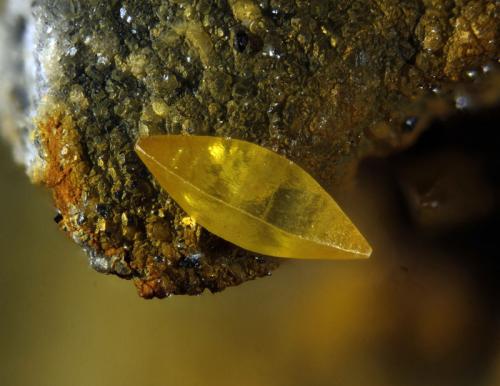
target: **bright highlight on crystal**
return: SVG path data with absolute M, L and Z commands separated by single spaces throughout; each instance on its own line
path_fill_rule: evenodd
M 167 135 L 141 138 L 136 145 L 136 152 L 159 183 L 174 200 L 199 224 L 212 233 L 247 250 L 266 255 L 285 258 L 320 259 L 369 258 L 372 248 L 329 194 L 304 170 L 289 160 L 265 148 L 245 141 L 216 137 Z

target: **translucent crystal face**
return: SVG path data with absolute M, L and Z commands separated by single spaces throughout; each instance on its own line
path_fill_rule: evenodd
M 147 137 L 139 140 L 136 146 L 137 153 L 160 184 L 188 214 L 209 231 L 243 248 L 266 255 L 291 258 L 337 259 L 359 257 L 368 257 L 371 253 L 371 247 L 329 194 L 307 173 L 294 163 L 265 148 L 245 141 L 216 137 L 171 135 Z

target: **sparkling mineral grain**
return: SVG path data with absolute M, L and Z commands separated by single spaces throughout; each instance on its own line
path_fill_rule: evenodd
M 31 179 L 51 187 L 59 213 L 58 225 L 87 250 L 91 265 L 98 271 L 133 279 L 141 296 L 149 298 L 178 294 L 197 294 L 207 289 L 215 291 L 267 274 L 277 266 L 277 260 L 243 251 L 198 227 L 155 182 L 133 150 L 138 137 L 161 134 L 179 134 L 230 137 L 249 141 L 281 154 L 307 171 L 330 192 L 349 182 L 359 161 L 366 156 L 384 154 L 411 144 L 434 116 L 445 117 L 455 110 L 499 103 L 498 73 L 500 12 L 496 1 L 347 0 L 269 1 L 235 0 L 125 0 L 121 1 L 75 0 L 12 0 L 3 4 L 1 108 L 3 132 L 14 147 L 17 159 L 25 163 Z

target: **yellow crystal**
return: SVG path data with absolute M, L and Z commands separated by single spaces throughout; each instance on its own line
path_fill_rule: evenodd
M 324 259 L 340 259 L 369 257 L 372 251 L 368 243 L 328 193 L 307 173 L 294 163 L 279 155 L 262 147 L 245 141 L 216 137 L 167 135 L 141 138 L 136 145 L 136 152 L 162 187 L 196 222 L 212 233 L 245 249 L 261 254 L 285 258 Z

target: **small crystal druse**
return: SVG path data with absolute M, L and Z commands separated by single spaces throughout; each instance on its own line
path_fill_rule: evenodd
M 206 289 L 217 291 L 269 273 L 278 265 L 275 259 L 253 254 L 220 239 L 191 221 L 189 217 L 157 184 L 133 150 L 139 137 L 174 134 L 226 137 L 248 141 L 278 153 L 304 169 L 330 193 L 349 182 L 360 159 L 372 154 L 384 154 L 412 143 L 434 115 L 445 116 L 457 106 L 488 103 L 498 99 L 498 88 L 486 92 L 499 57 L 499 14 L 495 1 L 310 0 L 306 1 L 198 0 L 61 0 L 11 1 L 4 4 L 3 51 L 13 53 L 4 58 L 1 87 L 3 128 L 33 179 L 52 188 L 60 227 L 88 251 L 91 265 L 97 270 L 133 279 L 142 297 L 162 297 L 172 294 L 198 294 Z M 478 89 L 469 95 L 470 87 Z

